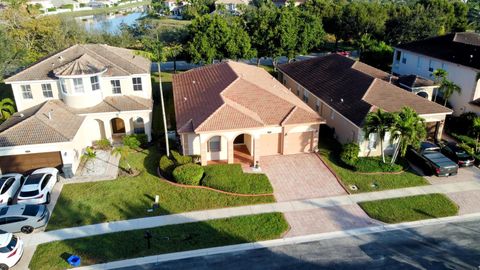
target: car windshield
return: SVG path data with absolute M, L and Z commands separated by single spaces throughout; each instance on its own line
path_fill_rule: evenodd
M 37 205 L 26 205 L 24 210 L 23 215 L 30 216 L 36 216 L 39 211 L 40 207 Z
M 28 175 L 27 181 L 26 179 L 25 185 L 30 185 L 39 184 L 41 180 L 44 175 L 45 174 L 33 174 L 29 176 Z
M 6 246 L 2 247 L 0 247 L 0 253 L 7 253 L 13 251 L 17 244 L 17 237 L 13 235 L 11 240 L 10 241 Z
M 39 194 L 39 191 L 37 190 L 33 190 L 35 191 L 24 191 L 20 192 L 19 196 L 24 197 L 30 197 L 35 196 Z

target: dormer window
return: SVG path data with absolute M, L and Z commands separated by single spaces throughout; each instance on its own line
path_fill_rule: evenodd
M 98 76 L 92 76 L 94 77 L 90 77 L 91 84 L 92 90 L 93 91 L 99 90 L 100 88 L 100 86 Z
M 33 99 L 33 97 L 30 85 L 21 85 L 22 95 L 23 98 L 26 99 Z
M 137 77 L 132 79 L 133 83 L 133 90 L 136 91 L 140 91 L 144 90 L 142 88 L 142 82 L 140 77 Z
M 84 89 L 83 82 L 82 78 L 73 78 L 74 88 L 75 93 L 84 93 Z

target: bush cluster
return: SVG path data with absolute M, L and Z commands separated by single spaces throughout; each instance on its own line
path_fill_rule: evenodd
M 204 173 L 204 171 L 203 167 L 197 164 L 189 163 L 179 166 L 174 169 L 172 174 L 175 181 L 176 182 L 181 184 L 192 185 L 199 185 Z
M 102 139 L 94 142 L 94 144 L 96 147 L 96 148 L 104 150 L 108 150 L 112 148 L 111 142 L 107 139 Z
M 184 156 L 179 153 L 179 152 L 172 150 L 170 152 L 174 160 L 177 165 L 182 165 L 190 163 L 192 163 L 193 160 L 191 156 Z
M 199 185 L 200 181 L 203 176 L 203 167 L 194 163 L 196 162 L 196 156 L 185 156 L 176 151 L 172 150 L 170 157 L 163 155 L 160 160 L 159 165 L 160 171 L 163 177 L 181 184 L 195 185 Z M 197 179 L 198 172 L 196 172 L 196 167 L 199 166 L 202 170 L 200 179 Z M 186 165 L 197 165 L 195 166 L 187 166 L 178 171 L 177 174 L 180 175 L 176 177 L 174 171 L 178 168 L 185 166 Z M 184 178 L 190 176 L 193 175 L 190 180 Z
M 128 135 L 124 136 L 122 141 L 123 145 L 127 146 L 133 149 L 139 148 L 141 146 L 147 145 L 148 139 L 146 134 L 130 134 L 132 135 Z
M 341 161 L 348 165 L 353 166 L 354 166 L 357 161 L 358 161 L 358 157 L 360 150 L 360 148 L 358 144 L 354 143 L 347 143 L 342 146 L 342 149 L 340 153 L 340 157 Z
M 161 174 L 165 177 L 169 179 L 173 178 L 172 177 L 173 170 L 175 169 L 175 165 L 174 161 L 173 161 L 165 155 L 163 155 L 160 160 L 159 166 Z

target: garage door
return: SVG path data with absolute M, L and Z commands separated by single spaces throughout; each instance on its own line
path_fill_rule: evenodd
M 36 169 L 44 167 L 55 167 L 60 170 L 62 166 L 62 160 L 60 152 L 49 152 L 47 153 L 25 154 L 20 155 L 4 156 L 0 157 L 0 168 L 2 173 L 16 172 L 21 173 L 29 173 Z
M 288 133 L 285 137 L 285 149 L 284 153 L 287 154 L 294 154 L 299 153 L 310 152 L 311 150 L 311 143 L 312 133 L 310 130 L 310 132 Z
M 280 135 L 282 134 L 265 134 L 260 137 L 260 141 L 258 146 L 260 149 L 260 156 L 264 156 L 273 155 L 279 154 L 281 150 L 280 145 Z

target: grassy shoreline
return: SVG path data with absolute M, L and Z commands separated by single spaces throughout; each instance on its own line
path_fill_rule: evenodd
M 131 3 L 119 6 L 101 8 L 97 8 L 90 10 L 86 10 L 67 12 L 56 14 L 51 15 L 51 16 L 55 16 L 55 15 L 59 16 L 78 17 L 86 16 L 103 14 L 110 13 L 118 11 L 125 9 L 130 8 L 147 5 L 149 5 L 152 1 L 148 0 L 146 1 Z

